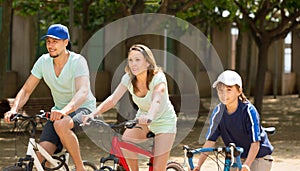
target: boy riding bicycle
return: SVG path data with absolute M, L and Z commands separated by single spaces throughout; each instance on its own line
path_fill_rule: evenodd
M 202 148 L 215 146 L 216 141 L 220 135 L 226 146 L 230 143 L 235 143 L 237 146 L 242 147 L 244 151 L 241 156 L 243 164 L 241 171 L 270 171 L 272 166 L 273 160 L 271 155 L 273 151 L 273 147 L 269 141 L 266 132 L 262 129 L 258 112 L 252 104 L 246 98 L 242 91 L 242 80 L 238 73 L 230 70 L 226 70 L 218 76 L 217 80 L 213 84 L 213 88 L 217 89 L 218 96 L 221 103 L 216 106 L 211 115 L 209 129 L 206 136 L 206 141 Z M 198 166 L 195 167 L 194 171 L 198 171 L 206 159 L 208 155 L 201 154 L 198 161 Z

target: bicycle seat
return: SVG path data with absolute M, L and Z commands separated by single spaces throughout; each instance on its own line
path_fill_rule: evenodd
M 267 133 L 271 135 L 275 134 L 276 130 L 276 128 L 274 127 L 262 127 L 263 130 Z

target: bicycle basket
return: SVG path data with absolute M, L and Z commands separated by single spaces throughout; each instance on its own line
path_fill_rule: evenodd
M 112 129 L 111 129 L 109 125 L 104 122 L 101 125 L 101 122 L 99 123 L 86 126 L 83 127 L 83 130 L 90 140 L 99 147 L 107 152 L 109 152 L 110 148 L 111 148 L 111 144 L 113 136 L 116 135 L 120 137 L 121 137 L 121 135 L 117 133 Z

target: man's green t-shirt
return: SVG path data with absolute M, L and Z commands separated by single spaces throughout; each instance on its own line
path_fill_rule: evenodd
M 53 58 L 49 54 L 45 54 L 40 57 L 36 62 L 31 70 L 31 74 L 40 79 L 44 79 L 45 83 L 47 84 L 51 91 L 55 106 L 51 109 L 56 110 L 60 110 L 66 106 L 71 100 L 76 93 L 75 84 L 75 78 L 82 76 L 86 76 L 89 77 L 89 71 L 87 63 L 84 57 L 79 54 L 69 51 L 70 55 L 59 76 L 57 77 L 54 70 Z M 96 110 L 96 100 L 90 89 L 87 100 L 82 104 L 81 108 L 86 108 L 92 111 Z

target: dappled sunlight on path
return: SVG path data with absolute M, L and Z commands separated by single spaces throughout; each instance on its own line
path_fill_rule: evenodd
M 285 169 L 294 170 L 300 170 L 300 138 L 299 134 L 300 130 L 300 98 L 296 95 L 292 95 L 290 96 L 279 96 L 275 99 L 270 96 L 264 97 L 263 110 L 261 117 L 263 126 L 275 126 L 277 131 L 275 135 L 269 136 L 271 142 L 275 148 L 273 155 L 275 159 L 274 165 L 272 171 L 281 171 Z M 9 165 L 13 165 L 16 161 L 15 156 L 25 157 L 26 145 L 21 142 L 22 137 L 16 137 L 16 135 L 10 131 L 13 125 L 7 125 L 1 121 L 0 138 L 0 146 L 2 150 L 0 154 L 0 168 Z M 182 145 L 187 144 L 193 147 L 201 147 L 198 140 L 203 124 L 207 118 L 207 113 L 200 116 L 197 124 L 193 128 L 185 139 L 175 147 L 173 149 L 171 155 L 171 160 L 175 160 L 181 163 L 183 162 L 183 158 Z M 105 156 L 108 154 L 102 150 L 89 140 L 87 136 L 83 135 L 79 135 L 80 146 L 83 159 L 96 163 L 99 167 L 99 160 L 101 156 Z M 205 171 L 216 171 L 216 165 L 213 161 L 209 160 L 205 163 Z M 115 112 L 109 112 L 104 115 L 106 120 L 114 120 L 115 116 Z M 201 101 L 205 103 L 209 101 L 209 99 Z M 145 170 L 143 165 L 141 170 Z

